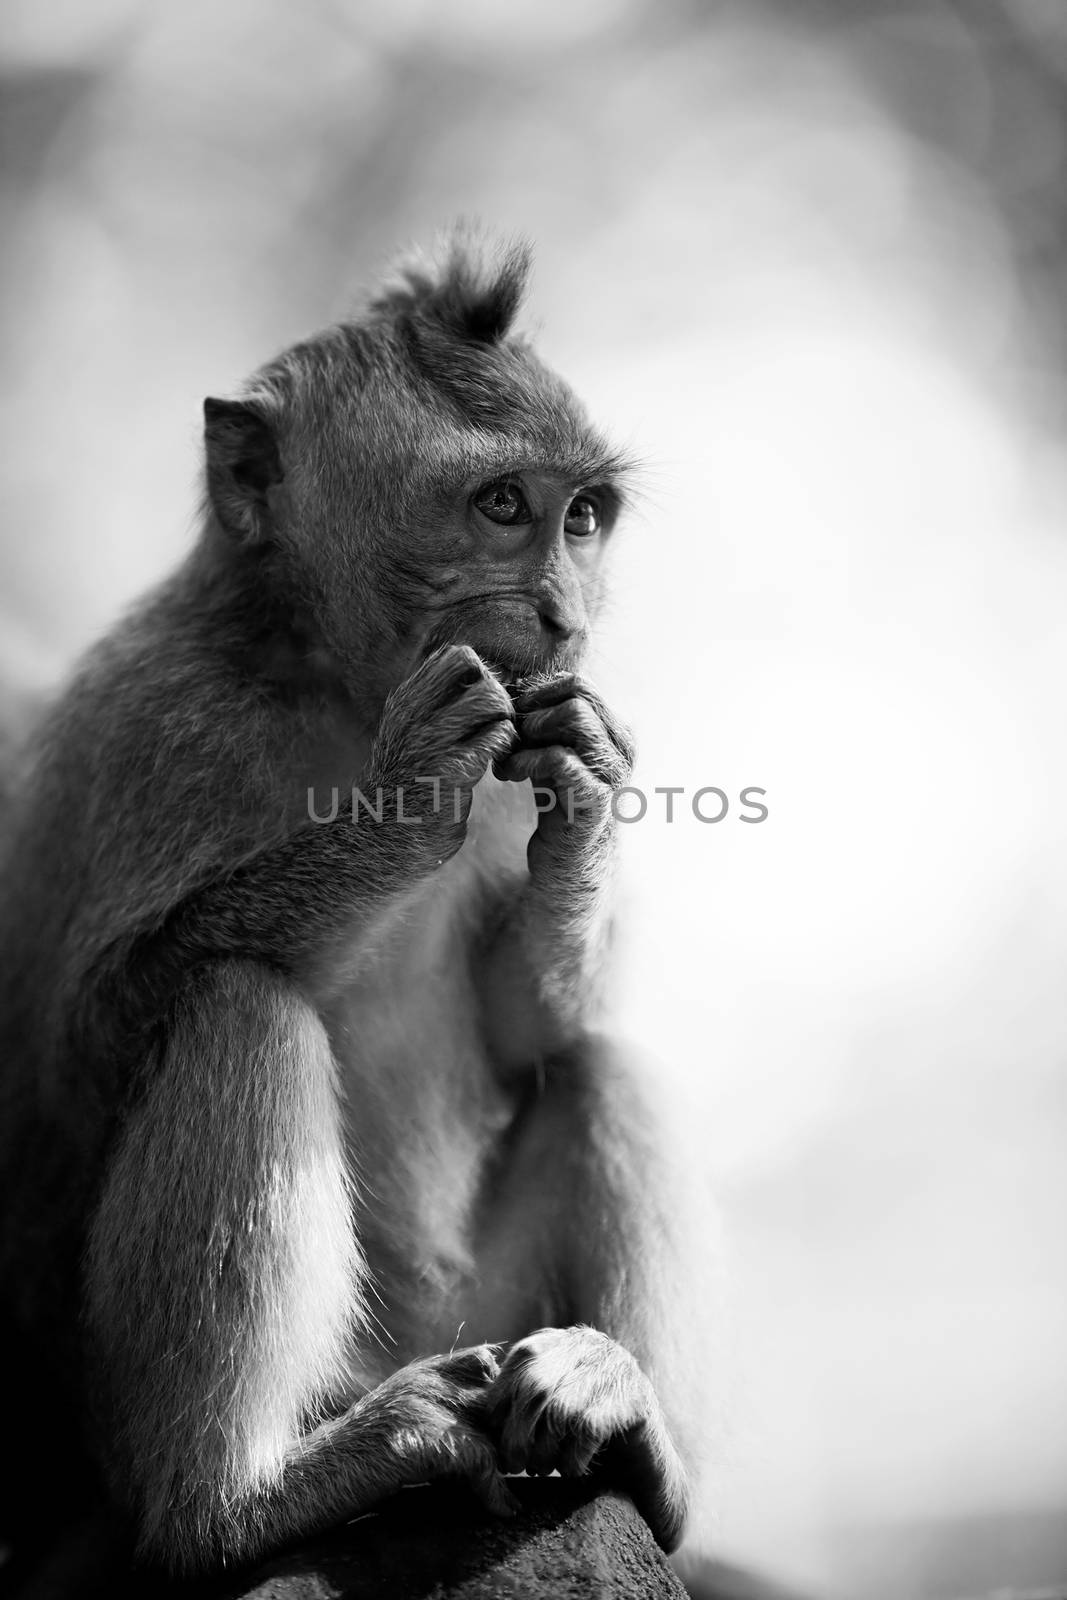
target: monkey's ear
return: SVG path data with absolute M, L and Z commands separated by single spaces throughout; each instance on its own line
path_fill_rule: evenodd
M 209 398 L 204 401 L 205 435 L 208 494 L 221 525 L 240 539 L 251 541 L 266 536 L 269 514 L 268 491 L 282 480 L 283 475 L 279 451 L 265 411 L 253 403 Z

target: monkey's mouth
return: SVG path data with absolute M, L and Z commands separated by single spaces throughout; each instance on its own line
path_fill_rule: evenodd
M 499 681 L 512 699 L 564 671 L 573 671 L 578 664 L 576 655 L 572 652 L 557 650 L 548 655 L 539 656 L 535 661 L 525 659 L 520 662 L 500 658 L 484 651 L 478 651 L 488 668 Z M 473 641 L 469 641 L 475 649 L 479 648 Z
M 508 695 L 513 699 L 524 690 L 551 673 L 552 669 L 530 670 L 521 670 L 512 665 L 483 656 L 486 666 L 501 683 Z
M 584 652 L 585 634 L 561 640 L 541 622 L 536 606 L 526 602 L 512 603 L 505 606 L 465 605 L 449 612 L 430 632 L 423 645 L 424 655 L 444 644 L 466 644 L 475 650 L 511 696 L 536 681 L 577 667 Z

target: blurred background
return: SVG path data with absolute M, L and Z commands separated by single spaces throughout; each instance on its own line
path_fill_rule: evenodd
M 688 1098 L 727 1221 L 733 1313 L 715 1362 L 728 1394 L 709 1524 L 717 1550 L 818 1595 L 933 1600 L 1067 1580 L 1067 1011 L 1067 823 L 1062 688 L 1067 668 L 1065 203 L 1067 9 L 1062 0 L 736 0 L 512 0 L 182 0 L 6 0 L 0 15 L 2 462 L 0 469 L 0 678 L 34 691 L 57 683 L 82 648 L 188 547 L 196 521 L 201 397 L 226 392 L 279 347 L 337 317 L 397 249 L 464 215 L 535 240 L 538 268 L 525 323 L 606 424 L 647 462 L 642 501 L 617 545 L 616 589 L 597 668 L 608 697 L 637 725 L 649 814 L 625 830 L 625 932 L 619 1025 L 654 1048 L 672 1092 Z M 696 821 L 688 797 L 713 784 L 731 799 L 721 823 Z M 746 785 L 766 789 L 767 821 L 743 824 L 737 796 Z M 671 825 L 655 786 L 683 787 Z

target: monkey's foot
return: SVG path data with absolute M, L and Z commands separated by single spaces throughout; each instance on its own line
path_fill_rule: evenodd
M 580 1326 L 563 1329 L 545 1328 L 518 1341 L 510 1349 L 488 1394 L 486 1427 L 498 1445 L 498 1457 L 504 1471 L 579 1476 L 595 1469 L 628 1490 L 662 1547 L 671 1551 L 681 1540 L 686 1518 L 688 1496 L 684 1470 L 671 1440 L 652 1386 L 632 1356 L 618 1343 L 595 1329 Z

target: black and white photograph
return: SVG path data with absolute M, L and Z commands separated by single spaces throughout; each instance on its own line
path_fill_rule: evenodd
M 1 0 L 0 47 L 0 1402 L 8 1453 L 0 1499 L 0 1596 L 33 1600 L 1067 1600 L 1067 0 Z

